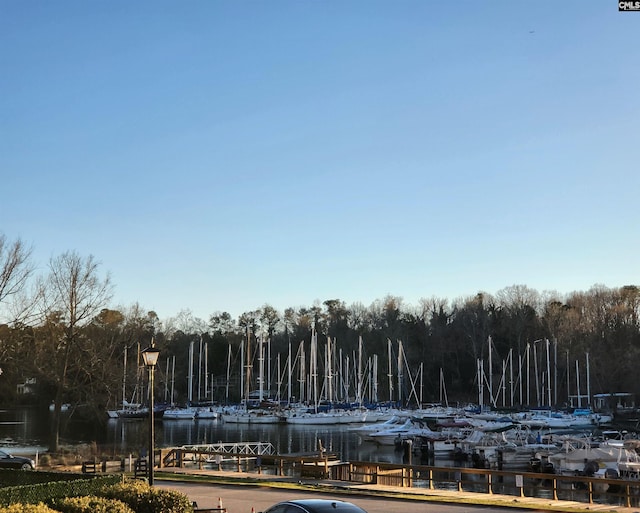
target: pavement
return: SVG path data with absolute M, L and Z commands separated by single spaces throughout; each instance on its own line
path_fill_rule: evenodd
M 382 497 L 437 503 L 460 504 L 576 513 L 585 512 L 603 512 L 640 513 L 640 506 L 633 508 L 598 503 L 589 504 L 584 502 L 494 494 L 487 494 L 449 490 L 393 486 L 352 482 L 325 480 L 299 479 L 289 476 L 280 476 L 255 472 L 241 472 L 192 468 L 173 468 L 157 470 L 154 474 L 156 480 L 191 482 L 200 484 L 205 483 L 246 486 L 261 486 L 273 488 L 283 488 L 346 495 L 356 495 Z

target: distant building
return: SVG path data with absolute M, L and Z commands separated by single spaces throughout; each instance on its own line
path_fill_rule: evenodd
M 611 393 L 607 394 L 595 394 L 593 397 L 593 406 L 595 411 L 622 413 L 635 411 L 636 407 L 634 394 L 628 393 Z
M 24 383 L 17 385 L 17 395 L 26 395 L 35 394 L 36 390 L 35 391 L 36 383 L 36 378 L 27 378 Z

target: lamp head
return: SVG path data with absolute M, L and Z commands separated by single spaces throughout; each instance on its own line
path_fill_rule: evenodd
M 153 345 L 142 351 L 142 355 L 145 366 L 152 368 L 156 366 L 158 359 L 160 351 Z

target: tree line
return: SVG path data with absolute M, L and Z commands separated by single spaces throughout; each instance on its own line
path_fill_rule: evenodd
M 480 363 L 486 376 L 490 357 L 494 363 L 491 378 L 502 390 L 501 405 L 510 391 L 517 403 L 533 401 L 528 392 L 522 402 L 523 371 L 534 368 L 529 361 L 531 347 L 538 348 L 535 358 L 544 359 L 542 340 L 553 345 L 552 372 L 544 372 L 545 365 L 535 366 L 542 379 L 532 397 L 540 397 L 540 386 L 554 386 L 554 407 L 566 404 L 571 394 L 585 394 L 585 378 L 578 380 L 588 354 L 590 393 L 639 392 L 636 377 L 640 348 L 640 287 L 632 285 L 610 288 L 603 285 L 562 295 L 556 292 L 539 292 L 524 285 L 510 285 L 492 295 L 484 292 L 453 300 L 435 297 L 422 298 L 417 305 L 405 304 L 401 297 L 390 295 L 367 305 L 332 299 L 280 311 L 267 304 L 234 318 L 227 312 L 214 312 L 205 322 L 185 310 L 165 320 L 137 304 L 115 307 L 111 303 L 114 284 L 93 256 L 84 257 L 72 251 L 51 258 L 44 276 L 36 275 L 31 250 L 21 240 L 10 241 L 0 233 L 0 309 L 5 321 L 0 326 L 0 394 L 5 405 L 34 400 L 54 405 L 50 450 L 58 449 L 62 405 L 66 403 L 89 418 L 103 421 L 107 409 L 119 406 L 141 380 L 139 351 L 154 342 L 161 352 L 156 378 L 156 399 L 185 403 L 188 398 L 240 402 L 241 373 L 251 366 L 256 377 L 257 354 L 241 355 L 258 338 L 269 343 L 268 373 L 273 376 L 265 395 L 287 397 L 282 389 L 285 359 L 301 345 L 308 349 L 314 332 L 320 341 L 329 340 L 353 365 L 361 350 L 367 362 L 376 354 L 378 368 L 377 399 L 441 401 L 443 381 L 449 402 L 478 402 L 479 381 L 486 379 L 479 372 Z M 398 372 L 399 342 L 402 346 L 405 382 L 386 379 L 391 372 Z M 19 396 L 16 385 L 32 380 L 35 396 Z M 189 380 L 189 368 L 195 359 L 198 368 Z M 419 395 L 408 390 L 420 387 Z

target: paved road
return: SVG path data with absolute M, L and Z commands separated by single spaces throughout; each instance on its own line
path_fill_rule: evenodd
M 197 502 L 198 508 L 217 508 L 219 498 L 228 513 L 258 513 L 265 510 L 274 503 L 284 500 L 296 498 L 335 498 L 355 503 L 370 513 L 462 513 L 481 510 L 485 513 L 499 513 L 525 511 L 512 508 L 508 509 L 484 506 L 454 505 L 396 499 L 390 498 L 336 495 L 306 491 L 272 489 L 258 486 L 237 485 L 199 484 L 172 481 L 156 481 L 156 487 L 174 489 L 186 494 L 191 500 Z

